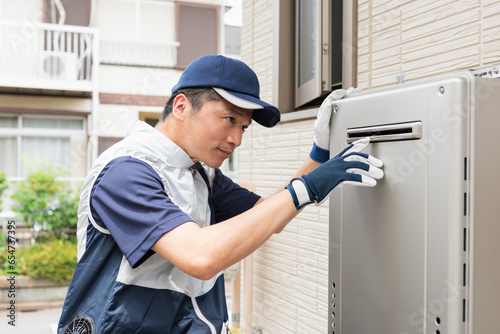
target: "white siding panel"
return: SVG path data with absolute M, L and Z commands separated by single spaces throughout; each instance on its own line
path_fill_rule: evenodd
M 396 77 L 401 74 L 402 70 L 400 64 L 399 66 L 399 61 L 393 65 L 383 67 L 375 69 L 373 69 L 372 74 L 372 84 L 375 86 L 379 86 L 392 85 L 396 83 Z
M 358 15 L 362 16 L 360 23 L 362 33 L 359 37 L 360 45 L 358 56 L 358 86 L 362 88 L 372 88 L 394 84 L 395 75 L 405 74 L 405 80 L 413 80 L 474 67 L 482 66 L 500 61 L 499 29 L 500 25 L 500 2 L 492 0 L 483 1 L 475 0 L 454 1 L 450 0 L 440 1 L 422 0 L 420 1 L 373 1 L 365 2 L 359 7 Z M 400 14 L 400 24 L 394 25 Z
M 372 69 L 375 69 L 389 66 L 395 64 L 400 64 L 401 55 L 400 46 L 396 46 L 391 48 L 376 52 L 373 52 L 371 57 L 373 65 L 372 64 Z

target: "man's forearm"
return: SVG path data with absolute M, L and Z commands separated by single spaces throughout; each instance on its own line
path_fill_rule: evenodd
M 306 159 L 299 168 L 292 178 L 295 178 L 303 176 L 301 175 L 306 175 L 321 165 L 322 164 L 318 162 L 313 160 L 309 157 L 306 158 Z
M 322 164 L 313 160 L 309 157 L 306 158 L 306 159 L 292 177 L 285 182 L 274 194 L 276 194 L 283 190 L 288 183 L 294 178 L 298 178 L 309 173 Z M 260 201 L 256 203 L 256 205 L 261 203 L 261 201 Z
M 203 228 L 192 222 L 186 223 L 163 235 L 151 249 L 164 257 L 180 269 L 192 276 L 202 279 L 209 279 L 222 270 L 243 259 L 258 248 L 275 233 L 280 232 L 298 213 L 289 192 L 285 189 L 270 197 L 265 201 L 244 213 L 223 222 Z

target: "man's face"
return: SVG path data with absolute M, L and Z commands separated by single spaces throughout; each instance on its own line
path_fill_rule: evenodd
M 232 154 L 236 147 L 241 146 L 242 136 L 245 130 L 250 124 L 252 120 L 252 110 L 243 109 L 235 106 L 225 100 L 221 99 L 220 101 L 208 101 L 204 103 L 197 113 L 191 115 L 185 119 L 185 143 L 184 148 L 188 154 L 195 162 L 200 161 L 213 168 L 217 168 L 221 166 L 224 160 L 228 158 Z

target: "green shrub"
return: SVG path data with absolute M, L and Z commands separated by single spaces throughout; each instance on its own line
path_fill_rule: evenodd
M 0 235 L 0 275 L 21 275 L 26 273 L 26 268 L 24 258 L 28 248 L 24 247 L 9 248 L 7 243 L 7 239 L 4 235 Z
M 68 230 L 76 228 L 77 219 L 78 195 L 69 185 L 55 179 L 63 174 L 53 167 L 42 165 L 39 169 L 32 172 L 27 176 L 26 180 L 20 183 L 16 192 L 12 195 L 12 199 L 16 201 L 12 209 L 19 213 L 26 225 L 31 228 L 36 227 L 48 232 L 58 238 L 67 237 Z
M 4 235 L 0 235 L 0 275 L 4 275 L 6 274 L 4 268 L 7 268 L 8 252 L 8 248 L 6 242 L 6 238 Z
M 11 197 L 17 202 L 14 206 L 13 209 L 19 213 L 28 227 L 33 227 L 37 223 L 43 224 L 47 219 L 49 208 L 57 192 L 63 188 L 63 184 L 56 181 L 57 173 L 49 168 L 44 168 L 36 171 L 27 176 L 26 180 L 20 183 L 18 189 Z
M 51 208 L 49 217 L 47 217 L 47 221 L 46 228 L 54 234 L 58 238 L 67 237 L 67 233 L 69 230 L 76 229 L 77 225 L 78 215 L 79 195 L 77 191 L 73 191 L 68 188 L 58 193 L 58 197 L 52 208 Z
M 37 244 L 29 249 L 21 260 L 20 267 L 25 269 L 26 275 L 36 278 L 44 278 L 56 282 L 62 282 L 71 280 L 77 261 L 77 248 L 75 243 L 68 241 L 59 239 L 45 244 Z
M 0 172 L 0 211 L 2 208 L 2 195 L 4 191 L 8 188 L 7 180 L 5 175 L 6 174 L 1 171 Z

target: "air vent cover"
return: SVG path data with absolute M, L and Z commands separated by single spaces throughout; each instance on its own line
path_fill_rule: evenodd
M 92 318 L 86 315 L 81 315 L 72 319 L 63 329 L 62 334 L 95 334 L 95 326 L 94 322 Z

